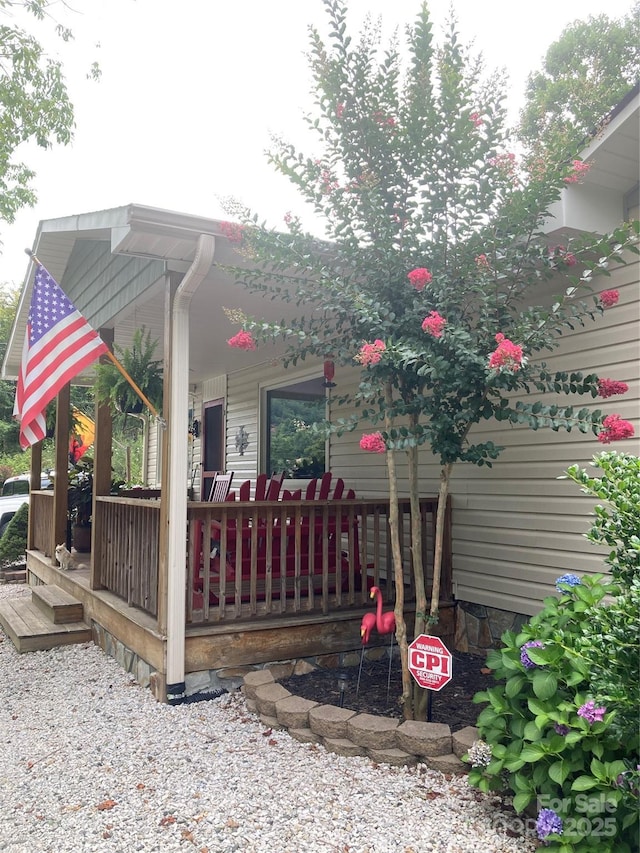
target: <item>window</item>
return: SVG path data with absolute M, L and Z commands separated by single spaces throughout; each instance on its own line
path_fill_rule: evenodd
M 314 431 L 312 425 L 322 421 L 326 418 L 325 392 L 322 378 L 318 377 L 270 389 L 265 392 L 266 434 L 265 470 L 267 474 L 284 471 L 287 478 L 302 479 L 320 476 L 325 472 L 326 440 L 323 433 Z

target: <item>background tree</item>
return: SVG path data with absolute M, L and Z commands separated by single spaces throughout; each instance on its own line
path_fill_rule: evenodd
M 541 69 L 530 74 L 527 82 L 525 106 L 521 114 L 519 132 L 524 141 L 535 148 L 544 150 L 556 145 L 574 147 L 593 134 L 598 120 L 606 115 L 640 79 L 640 3 L 636 2 L 627 15 L 620 19 L 612 19 L 603 14 L 570 24 L 548 49 Z
M 31 141 L 46 149 L 54 143 L 66 145 L 71 141 L 74 122 L 73 107 L 69 98 L 61 61 L 49 57 L 38 36 L 28 30 L 33 27 L 42 35 L 47 25 L 51 25 L 62 40 L 69 41 L 72 37 L 72 31 L 55 20 L 50 13 L 55 4 L 49 0 L 0 0 L 0 219 L 12 223 L 19 208 L 34 205 L 36 198 L 33 182 L 35 172 L 15 154 L 22 144 Z M 99 77 L 99 67 L 94 63 L 88 76 Z M 29 13 L 33 19 L 32 27 L 17 23 L 18 19 L 29 21 Z
M 559 399 L 564 393 L 595 397 L 608 388 L 593 374 L 550 372 L 539 355 L 557 348 L 562 332 L 599 314 L 619 297 L 615 291 L 592 294 L 593 279 L 635 239 L 635 229 L 622 228 L 614 235 L 574 240 L 570 245 L 550 245 L 541 229 L 548 209 L 568 182 L 578 181 L 587 167 L 577 159 L 519 162 L 509 147 L 502 78 L 484 75 L 482 66 L 460 44 L 453 21 L 440 47 L 434 43 L 426 4 L 421 7 L 414 27 L 408 31 L 405 64 L 395 41 L 382 51 L 375 27 L 367 26 L 355 48 L 347 31 L 346 6 L 338 0 L 325 0 L 329 23 L 329 43 L 312 27 L 310 60 L 314 76 L 317 109 L 307 120 L 321 150 L 308 157 L 282 141 L 271 155 L 274 166 L 296 184 L 305 199 L 325 218 L 328 243 L 321 243 L 288 216 L 288 235 L 259 226 L 257 217 L 245 212 L 245 226 L 233 233 L 256 263 L 251 270 L 236 270 L 237 277 L 250 288 L 301 305 L 300 317 L 287 324 L 244 318 L 243 330 L 229 340 L 230 345 L 253 350 L 258 340 L 283 337 L 288 343 L 285 365 L 310 355 L 362 367 L 358 392 L 337 399 L 352 410 L 348 417 L 333 418 L 330 428 L 339 433 L 373 423 L 383 428 L 360 439 L 363 450 L 386 453 L 390 492 L 390 520 L 396 595 L 395 616 L 403 670 L 403 708 L 407 718 L 424 715 L 425 694 L 413 694 L 407 663 L 407 635 L 404 617 L 404 568 L 398 533 L 396 451 L 407 452 L 411 509 L 411 559 L 416 591 L 415 636 L 438 618 L 439 576 L 445 505 L 453 463 L 491 464 L 503 448 L 475 438 L 471 427 L 484 419 L 603 434 L 603 441 L 632 434 L 633 427 L 618 418 L 603 427 L 601 411 L 584 406 L 578 410 Z M 441 466 L 435 557 L 430 608 L 426 601 L 419 508 L 418 449 L 426 443 Z M 530 390 L 551 400 L 525 400 Z

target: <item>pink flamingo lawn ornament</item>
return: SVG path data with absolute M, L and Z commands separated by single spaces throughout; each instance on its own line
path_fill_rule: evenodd
M 387 703 L 389 698 L 392 657 L 393 641 L 395 629 L 395 616 L 393 611 L 382 612 L 383 603 L 381 590 L 377 586 L 373 586 L 370 591 L 370 598 L 376 598 L 376 629 L 379 634 L 391 634 L 391 640 L 387 689 Z
M 356 690 L 356 696 L 358 695 L 362 668 L 363 663 L 364 649 L 369 642 L 372 630 L 376 627 L 376 615 L 373 613 L 366 613 L 363 617 L 361 623 L 360 631 L 362 643 L 361 654 Z

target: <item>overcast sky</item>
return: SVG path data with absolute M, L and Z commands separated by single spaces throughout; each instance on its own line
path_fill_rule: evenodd
M 24 152 L 36 172 L 37 207 L 21 212 L 13 226 L 1 225 L 0 282 L 22 283 L 29 262 L 23 250 L 31 246 L 40 220 L 137 203 L 206 216 L 223 217 L 218 198 L 234 195 L 276 225 L 287 210 L 300 210 L 300 202 L 286 180 L 273 172 L 264 155 L 272 132 L 306 145 L 301 115 L 312 108 L 306 56 L 309 23 L 325 28 L 323 0 L 78 0 L 73 4 L 79 13 L 67 18 L 77 37 L 72 49 L 48 42 L 67 64 L 69 85 L 76 110 L 75 141 L 66 148 Z M 569 22 L 604 12 L 618 18 L 629 11 L 633 0 L 536 0 L 527 4 L 510 0 L 457 0 L 454 5 L 462 38 L 483 53 L 488 68 L 506 68 L 509 74 L 511 109 L 516 116 L 529 72 L 538 68 L 547 49 Z M 381 15 L 385 34 L 414 20 L 420 0 L 349 0 L 350 16 L 357 32 L 365 14 Z M 449 14 L 450 2 L 432 0 L 430 7 L 437 37 Z M 100 83 L 88 82 L 83 76 L 92 58 L 99 60 L 103 74 Z

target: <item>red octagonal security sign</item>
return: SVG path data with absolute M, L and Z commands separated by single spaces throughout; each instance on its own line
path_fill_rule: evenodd
M 409 669 L 413 677 L 422 688 L 439 691 L 452 679 L 452 655 L 439 637 L 421 634 L 412 641 L 408 648 L 409 658 L 408 663 Z

